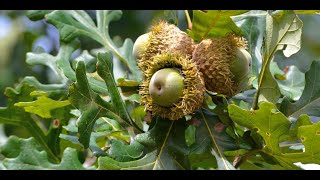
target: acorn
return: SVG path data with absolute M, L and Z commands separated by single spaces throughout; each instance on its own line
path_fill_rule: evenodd
M 183 77 L 178 71 L 178 70 L 171 68 L 166 68 L 159 70 L 155 73 L 153 75 L 150 81 L 149 86 L 149 93 L 154 103 L 166 107 L 170 107 L 175 103 L 179 102 L 180 101 L 183 94 L 183 90 L 184 86 Z
M 221 94 L 223 94 L 230 97 L 244 90 L 248 85 L 249 76 L 251 69 L 251 63 L 252 59 L 250 54 L 246 51 L 247 47 L 247 42 L 243 37 L 239 37 L 233 34 L 229 34 L 224 37 L 219 37 L 208 39 L 203 40 L 198 44 L 193 53 L 192 61 L 196 63 L 199 70 L 201 72 L 204 79 L 207 90 Z
M 195 64 L 187 57 L 182 54 L 163 53 L 154 56 L 150 59 L 150 63 L 149 67 L 146 71 L 146 77 L 141 86 L 139 93 L 141 96 L 141 104 L 145 106 L 145 109 L 152 112 L 152 115 L 157 115 L 170 120 L 177 120 L 185 116 L 194 112 L 198 108 L 200 108 L 204 99 L 205 89 L 204 82 Z
M 137 38 L 134 44 L 134 49 L 133 51 L 134 55 L 138 61 L 138 65 L 140 69 L 144 72 L 149 68 L 151 59 L 155 55 L 164 53 L 179 54 L 185 57 L 192 55 L 194 48 L 194 42 L 186 33 L 182 31 L 176 26 L 168 23 L 164 21 L 161 21 L 151 27 L 149 33 L 144 34 Z
M 133 56 L 137 59 L 141 59 L 142 55 L 145 53 L 149 40 L 149 33 L 146 33 L 142 35 L 137 38 L 134 44 L 133 49 Z

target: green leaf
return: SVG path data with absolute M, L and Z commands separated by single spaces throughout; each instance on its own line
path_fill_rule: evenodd
M 140 129 L 143 129 L 143 125 L 144 119 L 147 113 L 145 112 L 144 107 L 145 106 L 139 106 L 137 107 L 133 109 L 132 108 L 131 114 L 130 112 L 132 118 L 136 124 L 137 124 Z M 136 100 L 135 102 L 137 102 Z
M 302 29 L 303 23 L 293 11 L 284 11 L 284 13 L 282 14 L 276 14 L 272 16 L 268 15 L 266 20 L 267 26 L 266 33 L 267 31 L 266 44 L 266 50 L 269 54 L 267 55 L 274 55 L 274 53 L 278 50 L 282 50 L 284 55 L 287 57 L 289 57 L 299 51 L 301 47 L 301 39 Z M 273 35 L 270 38 L 269 35 Z M 268 34 L 271 33 L 273 34 Z
M 270 67 L 271 72 L 275 78 L 279 86 L 282 95 L 283 95 L 293 100 L 298 100 L 300 97 L 302 93 L 305 86 L 305 74 L 299 71 L 299 70 L 296 66 L 292 66 L 288 67 L 282 71 L 279 68 L 275 62 L 271 62 Z M 280 78 L 275 77 L 278 75 Z
M 121 130 L 121 126 L 117 123 L 117 121 L 104 117 L 102 117 L 97 120 L 93 128 L 93 130 L 90 137 L 89 147 L 93 154 L 93 155 L 98 157 L 100 156 L 104 156 L 109 155 L 105 151 L 105 146 L 110 140 L 115 139 L 115 138 L 123 141 L 128 142 L 130 141 L 130 137 L 126 131 Z M 80 148 L 84 146 L 79 142 L 79 138 L 74 134 L 78 133 L 78 127 L 74 124 L 71 123 L 66 126 L 62 127 L 69 132 L 65 134 L 60 134 L 60 138 L 61 138 L 72 143 L 76 145 L 80 145 Z
M 128 67 L 134 79 L 138 81 L 142 81 L 142 75 L 140 71 L 137 67 L 135 59 L 132 54 L 133 43 L 130 39 L 126 39 L 122 47 L 120 48 L 117 47 L 110 37 L 108 30 L 110 22 L 119 20 L 122 15 L 122 11 L 118 10 L 100 10 L 96 12 L 97 22 L 97 26 L 94 22 L 90 17 L 85 11 L 75 10 L 61 11 L 63 10 L 58 10 L 46 15 L 47 21 L 55 26 L 60 32 L 60 37 L 61 41 L 65 42 L 69 42 L 76 38 L 80 36 L 86 36 L 98 42 L 103 45 L 105 49 L 113 53 L 117 59 L 118 59 Z
M 219 157 L 226 164 L 225 169 L 227 169 L 229 164 L 223 155 L 223 151 L 228 150 L 235 150 L 236 148 L 235 142 L 225 131 L 227 126 L 223 125 L 218 119 L 218 118 L 207 110 L 197 111 L 197 113 L 187 122 L 183 119 L 176 121 L 171 121 L 158 117 L 154 117 L 150 126 L 152 129 L 145 133 L 139 134 L 134 139 L 146 148 L 146 154 L 141 158 L 136 160 L 125 162 L 117 161 L 109 157 L 99 157 L 98 161 L 99 169 L 164 169 L 168 170 L 179 169 L 191 169 L 191 163 L 195 167 L 203 162 L 202 161 L 208 161 L 208 158 L 197 159 L 197 162 L 189 162 L 195 159 L 192 157 L 199 157 L 210 155 L 212 162 L 204 162 L 206 164 L 216 164 L 215 157 L 210 153 L 213 147 L 217 150 L 219 150 Z M 195 127 L 194 143 L 188 145 L 186 141 L 187 128 L 191 126 Z
M 124 42 L 121 48 L 119 48 L 119 51 L 126 59 L 127 60 L 129 69 L 132 75 L 132 77 L 130 77 L 136 81 L 141 82 L 142 80 L 142 73 L 140 69 L 138 68 L 136 59 L 135 58 L 133 55 L 133 44 L 132 40 L 127 38 Z
M 26 14 L 26 15 L 30 20 L 35 21 L 43 19 L 45 15 L 51 12 L 51 10 L 28 10 Z
M 197 154 L 194 153 L 189 155 L 189 160 L 191 164 L 192 169 L 196 169 L 194 170 L 201 169 L 210 169 L 217 168 L 217 162 L 215 158 L 210 151 L 205 153 Z
M 0 161 L 0 170 L 6 170 L 6 168 L 4 166 L 2 161 Z
M 187 121 L 188 124 L 192 124 L 196 127 L 195 134 L 195 143 L 191 145 L 189 150 L 188 157 L 192 157 L 195 155 L 200 158 L 209 154 L 211 154 L 211 158 L 215 161 L 210 163 L 217 164 L 219 160 L 219 163 L 222 166 L 215 166 L 212 168 L 225 169 L 232 169 L 228 160 L 224 157 L 223 152 L 225 151 L 234 150 L 240 147 L 237 143 L 226 131 L 229 126 L 222 123 L 220 119 L 216 115 L 209 111 L 204 109 L 202 109 L 198 111 L 193 116 L 191 120 Z M 213 149 L 216 153 L 216 157 L 212 153 Z M 201 163 L 200 160 L 197 160 L 197 164 Z M 194 162 L 192 161 L 189 163 L 194 164 Z M 206 159 L 203 159 L 205 164 Z
M 185 135 L 186 139 L 185 140 L 187 145 L 190 146 L 195 143 L 196 139 L 195 141 L 196 130 L 196 127 L 192 125 L 190 125 L 190 127 L 189 125 L 185 131 Z
M 21 126 L 27 129 L 30 134 L 42 145 L 44 149 L 48 154 L 50 159 L 54 162 L 58 162 L 57 154 L 56 156 L 53 151 L 50 147 L 49 147 L 47 138 L 43 132 L 32 118 L 31 114 L 27 113 L 21 108 L 14 106 L 15 103 L 20 102 L 25 102 L 32 101 L 32 97 L 29 96 L 30 93 L 35 90 L 34 87 L 32 87 L 26 84 L 23 84 L 16 89 L 18 90 L 16 90 L 12 88 L 7 88 L 5 92 L 5 95 L 9 98 L 8 103 L 8 107 L 0 107 L 0 123 L 5 124 L 10 124 L 18 126 Z
M 319 49 L 320 41 L 320 33 L 316 33 L 320 30 L 319 15 L 299 15 L 299 17 L 303 22 L 303 24 L 301 42 L 302 45 L 300 51 L 295 54 L 289 57 L 284 56 L 282 52 L 277 52 L 274 59 L 277 63 L 279 65 L 280 69 L 284 69 L 287 66 L 295 65 L 300 71 L 304 73 L 308 71 L 310 69 L 311 65 L 314 60 L 320 60 L 320 53 Z
M 266 37 L 262 68 L 261 71 L 258 82 L 258 89 L 253 106 L 254 110 L 258 107 L 258 102 L 264 101 L 268 101 L 273 103 L 277 102 L 280 96 L 280 91 L 277 83 L 273 77 L 270 71 L 270 63 L 272 60 L 276 51 L 281 50 L 287 58 L 300 50 L 301 37 L 302 27 L 302 22 L 296 15 L 293 11 L 284 11 L 283 13 L 272 15 L 267 14 L 266 19 Z
M 281 104 L 280 110 L 287 116 L 296 117 L 296 118 L 300 116 L 302 114 L 307 114 L 310 116 L 320 116 L 319 110 L 320 106 L 320 73 L 319 75 L 320 62 L 318 61 L 314 61 L 311 66 L 311 68 L 305 75 L 305 79 L 306 85 L 302 94 L 298 102 L 292 103 L 288 98 L 284 98 L 283 102 Z
M 298 14 L 313 14 L 320 13 L 320 10 L 295 10 L 295 13 Z
M 69 101 L 81 111 L 81 115 L 78 120 L 79 135 L 79 141 L 83 144 L 85 148 L 88 148 L 90 140 L 90 136 L 94 126 L 96 120 L 101 117 L 107 117 L 116 120 L 124 127 L 130 126 L 129 122 L 121 118 L 118 114 L 114 113 L 114 108 L 109 103 L 104 100 L 90 88 L 86 75 L 85 66 L 81 60 L 77 65 L 76 74 L 77 82 L 71 85 L 69 91 Z
M 114 139 L 110 141 L 110 148 L 108 151 L 108 156 L 109 156 L 115 160 L 121 162 L 125 162 L 135 160 L 141 157 L 144 153 L 144 146 L 139 143 L 140 142 L 134 141 L 130 144 L 129 145 L 125 144 L 125 142 Z
M 230 105 L 228 108 L 232 120 L 242 126 L 246 127 L 250 130 L 255 131 L 263 138 L 265 144 L 262 150 L 258 151 L 265 159 L 272 160 L 287 169 L 296 169 L 298 168 L 292 164 L 296 162 L 311 163 L 319 163 L 320 161 L 319 155 L 320 149 L 317 145 L 320 141 L 318 130 L 320 123 L 312 124 L 309 118 L 305 115 L 300 117 L 294 125 L 280 112 L 276 108 L 272 103 L 265 102 L 260 104 L 259 110 L 251 111 L 247 111 L 240 108 L 235 105 Z M 289 140 L 301 140 L 305 148 L 305 152 L 296 152 L 284 151 L 280 148 L 280 144 Z
M 184 138 L 184 133 L 186 125 L 183 121 L 169 121 L 165 119 L 155 118 L 152 120 L 155 124 L 151 130 L 143 134 L 139 134 L 135 137 L 135 141 L 136 141 L 143 145 L 147 148 L 149 152 L 144 156 L 140 159 L 133 161 L 126 162 L 122 162 L 116 161 L 108 157 L 100 157 L 98 161 L 99 169 L 155 169 L 153 170 L 162 169 L 166 169 L 170 170 L 175 169 L 189 169 L 189 166 L 186 160 L 187 148 Z
M 216 105 L 215 108 L 211 111 L 220 117 L 219 118 L 224 124 L 233 126 L 234 125 L 232 120 L 230 118 L 227 111 L 226 111 L 228 104 L 228 102 L 225 96 L 221 95 L 211 96 L 212 102 L 213 100 Z
M 25 111 L 28 112 L 39 115 L 40 117 L 49 118 L 56 118 L 56 121 L 60 124 L 64 124 L 70 118 L 69 111 L 70 109 L 69 102 L 65 101 L 56 101 L 51 99 L 47 97 L 50 93 L 51 98 L 60 99 L 65 98 L 67 83 L 68 85 L 67 79 L 59 68 L 57 63 L 60 58 L 69 58 L 75 46 L 71 44 L 67 46 L 63 45 L 60 50 L 58 55 L 55 57 L 45 53 L 36 54 L 38 53 L 27 53 L 27 62 L 31 65 L 45 65 L 49 67 L 53 72 L 52 77 L 58 84 L 43 85 L 39 81 L 32 77 L 27 77 L 18 85 L 17 89 L 21 89 L 21 87 L 26 83 L 38 89 L 39 91 L 30 92 L 31 96 L 41 96 L 35 101 L 31 102 L 33 99 L 27 101 L 17 102 L 14 105 L 18 107 L 24 107 Z M 45 138 L 41 141 L 44 146 L 48 146 L 52 152 L 48 152 L 51 158 L 53 158 L 55 162 L 57 160 L 52 155 L 52 153 L 58 156 L 60 155 L 59 134 L 61 130 L 61 126 L 53 127 L 53 123 L 51 123 L 48 131 L 46 132 L 47 136 L 43 137 L 42 132 L 40 133 L 33 129 L 38 127 L 29 127 L 29 125 L 25 126 L 38 141 L 38 138 Z M 30 123 L 35 124 L 32 126 L 37 126 L 32 118 Z M 46 91 L 39 94 L 40 90 Z M 24 126 L 21 122 L 19 125 Z M 29 114 L 24 116 L 30 116 Z
M 241 163 L 240 169 L 243 170 L 289 170 L 285 168 L 277 164 L 268 164 L 265 159 L 264 159 L 260 156 L 250 156 L 242 165 Z
M 281 113 L 277 112 L 276 107 L 271 103 L 264 102 L 260 106 L 259 110 L 256 110 L 252 112 L 243 110 L 234 105 L 229 105 L 229 113 L 232 120 L 241 125 L 250 128 L 248 129 L 253 129 L 257 128 L 257 132 L 265 139 L 266 146 L 263 148 L 267 151 L 269 151 L 274 154 L 280 154 L 280 150 L 278 146 L 278 139 L 272 137 L 280 137 L 285 132 L 289 130 L 291 122 Z
M 157 118 L 155 126 L 151 130 L 146 133 L 137 135 L 135 139 L 140 143 L 149 148 L 151 152 L 155 149 L 157 150 L 154 153 L 155 156 L 152 162 L 150 162 L 152 165 L 151 169 L 155 170 L 162 169 L 189 169 L 189 165 L 186 160 L 187 148 L 188 148 L 186 144 L 184 134 L 186 126 L 185 122 L 181 121 L 169 121 L 166 119 Z
M 78 159 L 77 153 L 74 149 L 68 148 L 64 151 L 62 159 L 59 164 L 53 164 L 48 161 L 47 153 L 41 149 L 37 143 L 34 138 L 25 139 L 21 139 L 15 136 L 11 136 L 5 144 L 1 148 L 1 153 L 7 157 L 7 158 L 3 160 L 3 165 L 6 169 L 17 170 L 63 170 L 67 169 L 72 170 L 82 170 L 86 169 L 82 165 Z M 9 148 L 14 147 L 19 148 L 14 150 L 14 153 L 10 152 L 14 149 Z M 94 169 L 92 167 L 88 169 Z
M 221 170 L 235 170 L 235 166 L 234 168 L 231 163 L 223 157 L 220 155 L 218 155 L 218 154 L 213 148 L 211 152 L 212 152 L 212 153 L 215 157 L 217 161 L 218 169 Z
M 230 16 L 234 16 L 248 12 L 245 10 L 236 10 L 238 11 L 232 10 L 233 11 L 227 10 L 209 10 L 205 12 L 198 10 L 194 10 L 193 12 L 192 29 L 187 31 L 189 36 L 197 42 L 199 42 L 204 39 L 206 39 L 212 37 L 219 37 L 224 36 L 228 33 L 232 32 L 238 35 L 242 35 L 241 29 L 235 25 L 235 24 L 230 17 Z
M 36 114 L 44 118 L 50 118 L 52 117 L 50 111 L 54 109 L 60 108 L 66 106 L 67 106 L 71 103 L 67 100 L 63 101 L 56 101 L 49 98 L 47 93 L 39 91 L 34 91 L 30 93 L 30 96 L 38 96 L 36 101 L 27 102 L 23 102 L 15 103 L 14 105 L 18 107 L 22 107 L 24 108 L 26 112 L 30 112 L 31 113 Z
M 211 140 L 209 144 L 210 149 L 209 147 L 211 153 L 215 156 L 218 165 L 218 169 L 223 170 L 228 170 L 235 169 L 225 157 L 223 152 L 229 150 L 234 150 L 239 147 L 238 146 L 234 139 L 229 136 L 226 132 L 227 126 L 219 121 L 216 117 L 214 118 L 213 114 L 212 114 L 207 111 L 201 110 L 200 112 L 202 117 L 201 118 L 203 120 L 203 124 L 202 131 L 206 130 L 208 134 L 203 133 L 199 136 L 197 137 L 201 139 L 206 138 L 202 136 L 207 136 L 207 138 Z M 199 116 L 194 116 L 197 118 L 201 119 L 200 118 Z M 200 129 L 197 131 L 200 131 L 201 133 Z M 204 146 L 204 144 L 201 145 Z
M 99 42 L 101 40 L 95 29 L 95 25 L 88 22 L 86 18 L 84 18 L 81 14 L 76 11 L 67 11 L 57 10 L 50 13 L 45 16 L 46 19 L 49 23 L 54 25 L 60 32 L 60 40 L 64 42 L 69 42 L 82 35 L 88 36 L 95 40 Z
M 156 158 L 156 152 L 150 152 L 140 159 L 134 161 L 126 162 L 120 162 L 113 159 L 109 157 L 99 157 L 98 162 L 99 165 L 98 170 L 150 170 L 154 168 L 154 161 Z
M 8 138 L 6 134 L 4 129 L 4 125 L 2 124 L 0 124 L 0 144 L 4 143 L 7 139 Z M 1 156 L 0 158 L 1 160 Z
M 53 73 L 55 75 L 50 77 L 56 81 L 49 84 L 45 84 L 41 83 L 33 77 L 28 76 L 24 78 L 22 82 L 29 84 L 33 86 L 38 90 L 45 91 L 51 96 L 57 96 L 61 97 L 61 95 L 67 95 L 69 84 L 70 86 L 70 81 L 72 82 L 76 81 L 76 76 L 74 70 L 73 70 L 69 61 L 71 58 L 72 53 L 76 50 L 79 45 L 79 41 L 75 40 L 68 43 L 63 43 L 62 41 L 59 53 L 55 56 L 45 53 L 33 53 L 31 52 L 27 53 L 27 57 L 26 62 L 32 66 L 39 65 L 43 65 L 48 67 Z M 104 83 L 88 75 L 89 83 L 93 90 L 103 95 L 107 95 L 108 94 Z M 82 59 L 86 62 L 93 57 L 89 56 L 85 56 L 85 50 L 81 56 L 77 58 Z
M 41 65 L 46 66 L 52 71 L 54 76 L 51 78 L 56 80 L 50 84 L 45 84 L 41 83 L 33 77 L 28 76 L 24 78 L 22 82 L 28 83 L 28 84 L 33 86 L 39 91 L 43 91 L 47 92 L 51 96 L 64 94 L 67 95 L 67 89 L 69 85 L 68 78 L 73 81 L 75 80 L 75 74 L 70 65 L 69 60 L 72 54 L 75 50 L 79 44 L 75 41 L 74 41 L 67 44 L 62 43 L 58 54 L 55 56 L 45 53 L 37 53 L 31 52 L 27 53 L 27 57 L 26 62 L 30 65 L 34 66 L 37 65 Z
M 122 95 L 123 94 L 133 94 L 138 92 L 139 88 L 139 82 L 133 80 L 123 79 L 125 78 L 120 78 L 118 79 L 117 80 L 117 86 L 121 88 Z
M 83 61 L 84 62 L 86 67 L 86 70 L 89 74 L 90 72 L 93 73 L 96 69 L 96 67 L 97 59 L 90 54 L 89 53 L 87 50 L 83 50 L 85 51 L 82 51 L 81 55 L 76 58 L 72 61 L 72 66 L 75 70 L 76 69 L 76 65 L 79 61 Z
M 112 103 L 114 107 L 114 112 L 127 122 L 128 122 L 141 132 L 143 131 L 135 124 L 131 118 L 121 97 L 117 86 L 114 79 L 112 71 L 113 67 L 112 60 L 112 55 L 109 53 L 99 53 L 97 56 L 98 60 L 97 69 L 97 71 L 100 76 L 105 82 L 108 88 L 109 94 L 111 98 Z

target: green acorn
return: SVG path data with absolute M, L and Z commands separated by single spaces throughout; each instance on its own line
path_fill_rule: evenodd
M 155 55 L 164 53 L 179 54 L 185 57 L 191 57 L 192 53 L 194 49 L 194 41 L 184 32 L 174 25 L 168 23 L 164 21 L 160 21 L 160 22 L 152 26 L 149 33 L 144 34 L 137 38 L 136 43 L 135 41 L 133 52 L 134 56 L 138 59 L 138 65 L 140 69 L 144 72 L 149 68 L 151 59 Z
M 235 36 L 234 34 L 228 34 L 227 36 L 208 39 L 202 41 L 198 44 L 193 53 L 192 61 L 196 63 L 199 70 L 202 74 L 206 85 L 207 90 L 228 96 L 233 96 L 238 93 L 245 89 L 248 85 L 248 77 L 251 70 L 251 63 L 252 59 L 249 53 L 245 49 L 247 48 L 247 44 L 244 38 Z
M 157 72 L 153 74 L 149 84 L 149 93 L 154 103 L 165 107 L 169 107 L 173 106 L 173 104 L 178 102 L 180 101 L 183 94 L 184 82 L 183 83 L 184 79 L 183 77 L 179 72 L 179 71 L 173 68 L 165 68 L 157 71 Z
M 205 90 L 204 82 L 195 64 L 183 55 L 179 54 L 162 53 L 154 56 L 150 60 L 151 62 L 149 66 L 150 68 L 146 70 L 146 76 L 145 80 L 142 84 L 139 93 L 141 96 L 141 103 L 145 106 L 146 110 L 151 111 L 153 115 L 157 115 L 170 120 L 177 120 L 189 114 L 193 113 L 195 109 L 201 107 L 204 98 Z
M 134 44 L 133 49 L 133 56 L 137 59 L 141 59 L 146 50 L 147 47 L 149 42 L 149 34 L 151 33 L 146 33 L 142 35 L 137 38 Z

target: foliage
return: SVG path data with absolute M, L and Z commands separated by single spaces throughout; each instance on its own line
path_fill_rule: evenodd
M 67 169 L 74 170 L 80 170 L 85 169 L 80 162 L 77 157 L 77 153 L 75 149 L 69 148 L 65 149 L 60 164 L 53 164 L 48 161 L 46 152 L 42 150 L 42 147 L 38 145 L 36 141 L 32 138 L 26 139 L 20 139 L 12 135 L 8 140 L 6 144 L 1 147 L 1 153 L 7 158 L 2 162 L 5 169 L 9 169 L 20 170 L 50 170 L 54 169 L 59 170 Z
M 228 33 L 234 33 L 247 39 L 248 43 L 248 51 L 253 58 L 250 84 L 248 90 L 229 98 L 219 94 L 207 93 L 202 108 L 176 121 L 172 121 L 151 115 L 140 104 L 139 86 L 143 79 L 142 75 L 132 54 L 133 41 L 127 38 L 123 41 L 112 36 L 110 32 L 115 22 L 121 19 L 123 12 L 118 10 L 101 10 L 97 11 L 65 10 L 45 11 L 33 10 L 26 13 L 32 21 L 44 20 L 58 31 L 60 44 L 56 53 L 51 53 L 39 48 L 34 48 L 32 52 L 26 53 L 26 62 L 29 66 L 47 68 L 51 81 L 44 81 L 40 77 L 26 76 L 13 87 L 7 87 L 4 93 L 7 98 L 7 105 L 0 108 L 0 124 L 7 124 L 24 128 L 32 137 L 26 139 L 11 135 L 0 147 L 0 169 L 91 169 L 108 170 L 133 169 L 138 170 L 209 169 L 229 170 L 240 169 L 301 169 L 295 163 L 320 164 L 319 133 L 319 122 L 320 76 L 317 71 L 320 67 L 319 54 L 297 56 L 301 51 L 308 52 L 309 46 L 304 46 L 304 19 L 299 17 L 314 16 L 317 11 L 260 11 L 224 10 L 192 11 L 192 19 L 186 32 L 196 42 L 212 37 L 224 36 Z M 179 11 L 165 11 L 162 18 L 179 25 Z M 87 47 L 88 42 L 95 43 L 97 49 Z M 302 61 L 301 57 L 314 58 Z M 287 63 L 296 60 L 302 62 Z M 184 11 L 188 17 L 189 11 Z

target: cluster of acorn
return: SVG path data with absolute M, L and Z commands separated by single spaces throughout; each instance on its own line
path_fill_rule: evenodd
M 219 37 L 202 40 L 199 44 L 195 44 L 193 40 L 184 32 L 174 25 L 161 21 L 151 27 L 150 32 L 140 36 L 136 41 L 133 48 L 133 53 L 138 61 L 138 67 L 142 70 L 144 77 L 144 81 L 142 84 L 139 92 L 141 96 L 141 103 L 145 106 L 146 110 L 151 111 L 153 115 L 157 115 L 172 120 L 177 120 L 186 115 L 193 113 L 195 109 L 201 107 L 206 90 L 226 95 L 230 97 L 238 93 L 247 87 L 248 77 L 251 67 L 251 55 L 246 51 L 247 45 L 245 39 L 237 36 L 233 34 L 229 34 L 224 37 Z

